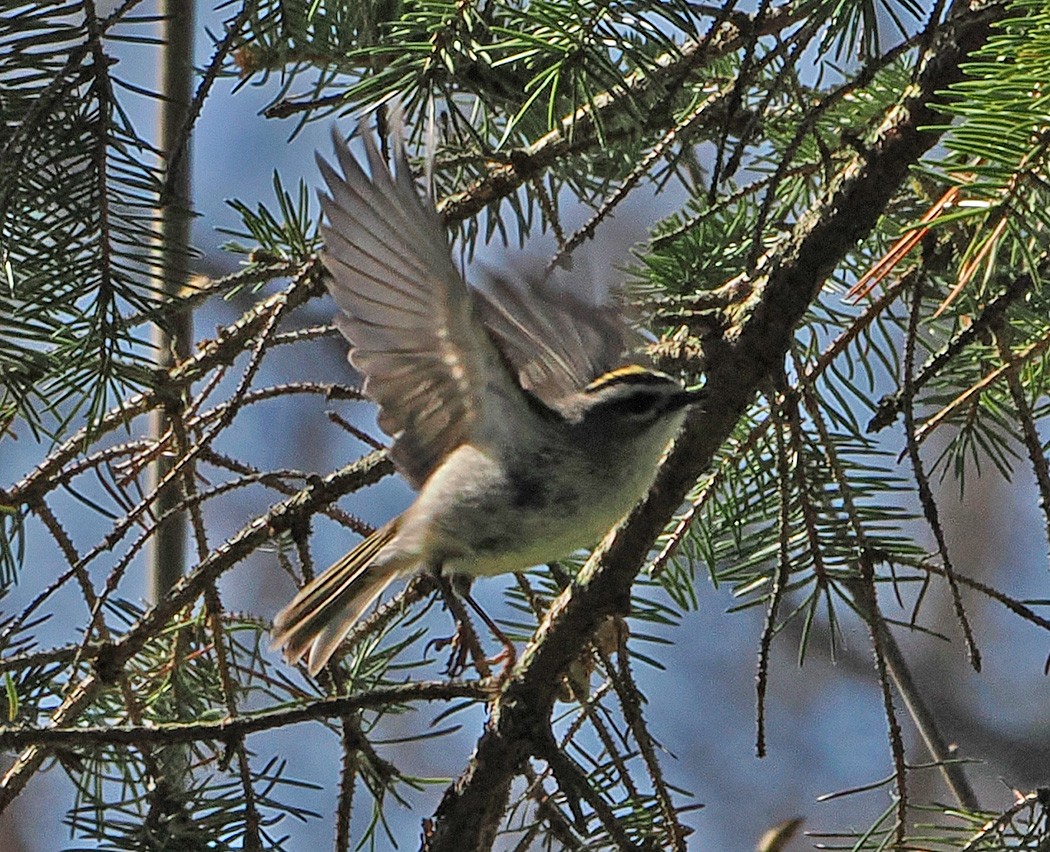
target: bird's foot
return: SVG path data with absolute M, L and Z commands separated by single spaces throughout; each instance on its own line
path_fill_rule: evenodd
M 476 632 L 461 599 L 453 590 L 447 578 L 438 574 L 437 579 L 442 597 L 455 622 L 456 628 L 452 636 L 429 641 L 426 647 L 427 651 L 432 647 L 439 652 L 449 647 L 452 651 L 446 669 L 447 676 L 455 678 L 461 676 L 471 663 L 483 679 L 491 677 L 491 668 L 482 648 Z

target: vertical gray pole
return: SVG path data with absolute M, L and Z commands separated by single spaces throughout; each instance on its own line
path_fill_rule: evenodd
M 166 197 L 162 198 L 158 214 L 159 242 L 157 256 L 165 294 L 169 298 L 177 296 L 189 282 L 189 251 L 191 210 L 190 145 L 182 136 L 186 132 L 193 93 L 193 49 L 195 0 L 162 0 L 163 29 L 161 55 L 160 147 L 166 160 Z M 161 524 L 152 538 L 148 554 L 150 600 L 156 602 L 178 581 L 185 569 L 188 524 L 185 513 L 178 513 Z M 153 336 L 158 368 L 165 369 L 191 354 L 192 320 L 189 311 L 168 317 L 166 327 L 155 326 Z M 175 479 L 157 493 L 153 511 L 160 516 L 178 504 L 183 491 Z M 163 435 L 180 412 L 158 409 L 151 414 L 151 432 L 156 439 Z M 150 482 L 152 491 L 172 467 L 171 460 L 162 456 L 152 465 Z

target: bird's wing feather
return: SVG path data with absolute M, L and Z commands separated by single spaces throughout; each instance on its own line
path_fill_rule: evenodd
M 416 190 L 398 127 L 393 134 L 395 174 L 387 167 L 370 134 L 363 134 L 370 177 L 340 137 L 333 133 L 341 175 L 319 156 L 318 160 L 329 194 L 320 197 L 328 223 L 322 230 L 326 245 L 321 257 L 332 276 L 328 286 L 340 310 L 335 324 L 351 344 L 350 362 L 365 375 L 365 390 L 380 406 L 379 426 L 394 439 L 390 456 L 409 483 L 418 489 L 443 458 L 478 429 L 493 428 L 506 421 L 506 405 L 525 404 L 524 397 L 480 319 L 474 296 L 454 266 L 444 225 L 432 205 L 423 201 Z
M 640 334 L 630 327 L 616 307 L 588 303 L 546 281 L 535 281 L 520 285 L 492 276 L 486 289 L 477 291 L 481 319 L 518 377 L 519 383 L 551 407 L 557 407 L 560 401 L 574 394 L 601 375 L 617 367 L 638 361 L 637 351 L 643 340 Z

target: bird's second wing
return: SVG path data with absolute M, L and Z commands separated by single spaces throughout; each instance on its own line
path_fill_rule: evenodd
M 318 160 L 329 194 L 320 197 L 328 223 L 322 230 L 326 245 L 321 258 L 332 276 L 328 286 L 340 310 L 335 323 L 351 345 L 350 362 L 365 375 L 365 391 L 380 405 L 379 426 L 394 439 L 391 457 L 409 483 L 418 489 L 445 455 L 469 438 L 473 430 L 501 420 L 491 400 L 524 406 L 524 397 L 477 316 L 474 297 L 452 262 L 446 230 L 432 205 L 422 200 L 415 186 L 398 126 L 392 136 L 396 174 L 390 171 L 370 135 L 363 133 L 370 178 L 339 136 L 333 133 L 341 175 L 319 156 Z
M 521 286 L 493 276 L 486 290 L 478 290 L 481 319 L 516 373 L 520 384 L 550 406 L 557 408 L 559 401 L 571 396 L 603 374 L 620 366 L 640 361 L 637 351 L 644 341 L 641 335 L 629 326 L 620 311 L 613 306 L 590 304 L 544 280 L 529 282 Z

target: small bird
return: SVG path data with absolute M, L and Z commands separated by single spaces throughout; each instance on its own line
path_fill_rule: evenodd
M 645 367 L 630 352 L 641 340 L 615 308 L 588 304 L 547 284 L 517 285 L 493 279 L 486 289 L 468 287 L 452 259 L 447 232 L 433 205 L 417 191 L 399 128 L 392 135 L 393 171 L 368 133 L 363 134 L 370 178 L 339 135 L 332 132 L 341 175 L 318 155 L 318 163 L 329 194 L 320 196 L 325 217 L 323 262 L 331 276 L 327 285 L 340 311 L 334 322 L 350 344 L 349 361 L 365 377 L 363 389 L 379 406 L 378 426 L 392 438 L 391 460 L 419 495 L 406 511 L 383 526 L 303 588 L 274 619 L 273 644 L 292 665 L 308 653 L 307 668 L 314 675 L 329 660 L 358 619 L 392 581 L 425 567 L 448 576 L 484 576 L 524 570 L 593 544 L 637 503 L 653 482 L 658 462 L 702 391 L 687 390 L 673 377 Z

